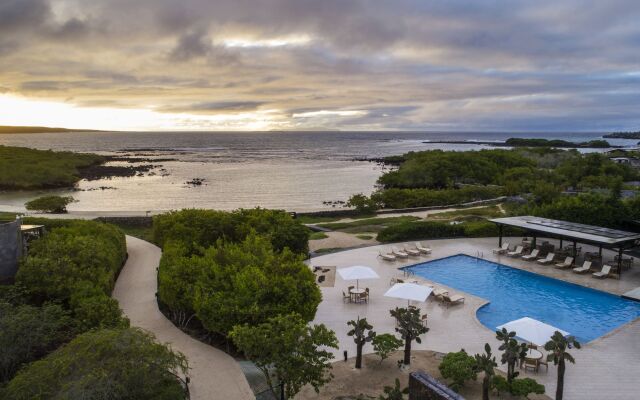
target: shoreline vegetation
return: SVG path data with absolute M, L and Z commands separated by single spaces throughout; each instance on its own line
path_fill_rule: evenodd
M 140 176 L 162 166 L 150 162 L 157 162 L 172 161 L 172 159 L 155 159 L 119 156 L 107 156 L 89 153 L 77 153 L 66 151 L 41 150 L 19 147 L 12 147 L 0 145 L 0 190 L 29 190 L 71 188 L 80 180 L 85 179 L 90 181 L 107 178 Z M 109 162 L 123 162 L 136 165 L 104 165 Z
M 634 132 L 615 132 L 608 134 L 604 135 L 603 138 L 607 138 L 628 139 L 640 139 L 640 131 L 636 131 Z
M 106 132 L 101 130 L 81 129 L 72 129 L 52 127 L 26 126 L 0 126 L 0 134 L 15 134 L 48 133 L 64 133 L 97 132 Z
M 569 149 L 578 148 L 621 148 L 624 146 L 616 146 L 612 145 L 605 140 L 593 140 L 585 142 L 574 142 L 558 139 L 548 140 L 550 139 L 534 138 L 509 138 L 503 142 L 501 141 L 487 141 L 465 140 L 426 141 L 422 143 L 431 144 L 466 144 L 487 145 L 495 147 L 542 147 L 565 148 Z M 603 137 L 611 137 L 606 135 Z M 639 137 L 640 139 L 640 133 L 638 133 Z

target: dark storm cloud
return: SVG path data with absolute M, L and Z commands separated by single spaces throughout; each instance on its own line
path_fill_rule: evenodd
M 16 92 L 65 100 L 71 98 L 76 105 L 109 104 L 171 112 L 213 114 L 279 110 L 278 123 L 286 124 L 294 114 L 328 111 L 363 110 L 359 115 L 332 119 L 320 113 L 327 128 L 361 128 L 428 129 L 436 126 L 457 129 L 590 129 L 594 126 L 621 129 L 640 123 L 640 2 L 635 0 L 496 1 L 348 0 L 136 0 L 0 0 L 0 83 Z

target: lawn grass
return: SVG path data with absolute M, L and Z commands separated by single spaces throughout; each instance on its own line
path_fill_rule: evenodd
M 348 218 L 353 219 L 361 219 L 370 218 L 375 216 L 375 214 L 363 214 L 359 215 L 351 216 L 347 217 L 343 216 L 329 217 L 325 217 L 306 215 L 298 215 L 295 220 L 303 224 L 318 224 L 329 223 L 337 221 Z
M 349 222 L 340 222 L 320 224 L 318 226 L 328 229 L 347 232 L 350 233 L 358 233 L 373 232 L 385 227 L 391 225 L 419 220 L 419 217 L 411 216 L 401 216 L 397 217 L 390 217 L 386 218 L 382 217 L 370 218 L 361 219 Z M 365 227 L 369 227 L 374 228 L 369 230 L 361 230 Z
M 490 218 L 494 218 L 498 217 L 503 216 L 497 204 L 492 206 L 466 209 L 462 209 L 440 213 L 433 214 L 428 217 L 431 219 L 453 219 L 461 217 L 470 216 L 476 216 Z
M 314 232 L 310 234 L 309 239 L 310 240 L 319 240 L 323 239 L 328 238 L 328 237 L 325 232 Z

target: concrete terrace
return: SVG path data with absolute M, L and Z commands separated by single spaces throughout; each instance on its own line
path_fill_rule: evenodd
M 382 245 L 356 249 L 315 257 L 310 260 L 310 265 L 343 267 L 355 265 L 369 265 L 380 275 L 380 279 L 359 282 L 361 287 L 369 287 L 371 292 L 369 304 L 352 304 L 343 302 L 342 293 L 351 283 L 336 277 L 335 287 L 322 287 L 323 300 L 316 315 L 314 323 L 323 323 L 336 332 L 340 346 L 335 352 L 336 360 L 342 360 L 342 351 L 347 350 L 351 358 L 355 353 L 355 345 L 352 338 L 347 336 L 347 321 L 359 317 L 366 317 L 378 333 L 394 333 L 395 323 L 388 311 L 397 306 L 406 306 L 406 301 L 383 297 L 384 292 L 389 288 L 391 277 L 402 277 L 401 267 L 461 253 L 473 256 L 480 254 L 488 260 L 619 295 L 640 286 L 640 264 L 624 272 L 622 280 L 612 279 L 597 280 L 588 275 L 578 275 L 568 271 L 508 257 L 494 255 L 491 250 L 497 246 L 497 238 L 433 240 L 428 242 L 433 251 L 432 255 L 416 257 L 394 262 L 383 261 L 378 255 L 378 251 L 391 246 Z M 572 351 L 577 363 L 567 367 L 565 378 L 565 399 L 606 399 L 629 400 L 638 398 L 640 367 L 637 357 L 640 352 L 640 318 L 604 336 L 583 345 L 582 349 Z M 463 348 L 472 354 L 483 351 L 484 343 L 490 343 L 495 353 L 498 345 L 494 332 L 483 325 L 476 319 L 476 311 L 486 300 L 449 288 L 451 294 L 460 293 L 466 297 L 465 304 L 447 308 L 431 298 L 425 303 L 415 304 L 428 314 L 428 325 L 430 330 L 423 338 L 422 344 L 413 343 L 413 348 L 433 350 L 441 352 L 457 351 Z M 520 371 L 522 376 L 531 376 L 546 386 L 547 394 L 554 396 L 556 380 L 556 369 L 551 363 L 547 373 L 543 367 L 538 373 Z M 604 260 L 613 259 L 615 253 L 603 249 Z M 412 276 L 411 278 L 440 287 L 447 287 Z M 512 244 L 519 242 L 521 238 L 505 238 Z M 582 252 L 598 249 L 583 245 Z M 373 352 L 371 345 L 365 345 L 365 353 Z M 579 257 L 578 264 L 583 262 Z

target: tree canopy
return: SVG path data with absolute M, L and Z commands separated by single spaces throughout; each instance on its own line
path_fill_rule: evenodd
M 180 376 L 186 374 L 188 367 L 186 359 L 182 354 L 174 352 L 166 345 L 156 343 L 152 335 L 138 328 L 91 331 L 81 335 L 43 359 L 35 362 L 22 369 L 0 394 L 2 398 L 8 400 L 82 399 L 109 399 L 172 400 L 186 398 L 184 388 Z
M 330 373 L 332 353 L 325 348 L 338 348 L 338 343 L 334 333 L 323 325 L 308 326 L 305 320 L 295 314 L 275 316 L 264 323 L 254 326 L 246 325 L 237 325 L 230 334 L 236 345 L 263 373 L 274 394 L 279 383 L 284 383 L 286 398 L 293 398 L 301 389 L 304 385 L 309 384 L 318 392 L 320 387 L 329 381 L 332 377 Z

